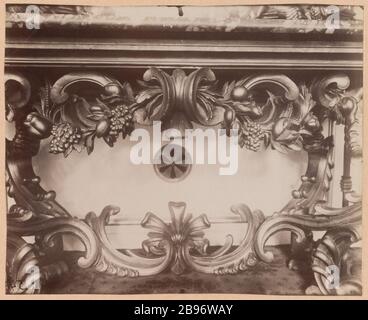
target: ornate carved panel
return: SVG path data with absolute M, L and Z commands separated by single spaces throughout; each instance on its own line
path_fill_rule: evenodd
M 322 23 L 328 15 L 325 7 L 305 6 L 274 6 L 239 7 L 237 14 L 249 17 L 227 32 L 226 15 L 223 24 L 193 29 L 201 20 L 182 23 L 167 12 L 176 25 L 168 41 L 155 37 L 148 43 L 143 38 L 147 29 L 165 31 L 165 26 L 145 24 L 135 27 L 118 11 L 111 15 L 106 8 L 50 6 L 40 6 L 42 20 L 40 32 L 29 42 L 24 41 L 29 31 L 21 26 L 24 6 L 8 6 L 7 13 L 6 71 L 5 76 L 6 120 L 15 125 L 15 136 L 6 141 L 6 181 L 8 197 L 15 202 L 8 207 L 7 288 L 10 293 L 37 293 L 40 289 L 30 289 L 28 267 L 35 266 L 41 270 L 40 282 L 68 270 L 66 263 L 58 258 L 63 250 L 62 236 L 73 235 L 83 244 L 84 250 L 78 261 L 79 266 L 118 276 L 139 277 L 158 274 L 168 269 L 178 275 L 190 270 L 218 275 L 244 272 L 260 263 L 270 263 L 273 258 L 265 243 L 276 233 L 287 230 L 292 232 L 292 248 L 300 244 L 299 254 L 310 258 L 315 281 L 306 293 L 331 294 L 361 294 L 361 284 L 358 279 L 351 280 L 346 267 L 350 245 L 360 240 L 361 198 L 352 191 L 351 160 L 362 156 L 361 131 L 362 76 L 361 21 L 357 18 L 359 7 L 342 7 L 344 27 L 334 35 L 324 34 L 318 42 L 311 35 L 309 41 L 284 40 L 282 34 L 294 34 L 298 27 L 280 28 L 281 22 L 296 19 L 306 33 L 311 20 Z M 268 149 L 284 153 L 305 151 L 308 156 L 307 168 L 298 189 L 290 190 L 291 200 L 272 214 L 250 209 L 246 204 L 232 205 L 231 210 L 245 226 L 243 240 L 235 246 L 231 235 L 224 235 L 224 245 L 219 248 L 211 247 L 204 231 L 212 226 L 206 214 L 187 214 L 185 202 L 168 202 L 170 221 L 164 222 L 159 212 L 142 214 L 141 227 L 149 230 L 148 237 L 142 240 L 142 251 L 114 247 L 106 231 L 110 217 L 121 210 L 107 203 L 99 217 L 93 212 L 85 213 L 85 219 L 76 218 L 59 203 L 56 192 L 42 189 L 42 180 L 35 173 L 32 165 L 42 143 L 48 143 L 49 153 L 67 156 L 74 152 L 92 153 L 97 139 L 103 140 L 110 147 L 118 148 L 138 127 L 153 125 L 155 121 L 160 121 L 162 130 L 175 129 L 184 136 L 186 130 L 196 127 L 222 129 L 229 138 L 237 131 L 238 147 L 251 152 Z M 97 17 L 113 31 L 110 39 L 101 38 L 99 33 L 88 39 L 81 31 L 80 42 L 76 45 L 74 38 L 60 36 L 60 31 L 87 28 L 83 23 L 87 16 Z M 342 206 L 334 209 L 329 202 L 330 188 L 336 156 L 344 162 L 341 182 Z M 190 172 L 190 166 L 175 162 L 169 166 L 156 166 L 155 170 L 165 179 L 179 180 Z M 333 265 L 345 271 L 339 288 L 330 287 L 328 268 Z M 249 30 L 255 30 L 261 34 L 277 33 L 275 40 L 255 41 Z M 136 39 L 118 36 L 114 32 L 123 29 L 137 31 Z M 344 126 L 344 141 L 335 141 L 334 126 Z M 310 235 L 315 231 L 323 231 L 325 236 L 314 242 Z M 102 32 L 98 21 L 88 23 L 88 28 Z M 344 154 L 336 154 L 334 146 L 339 143 L 344 145 Z M 244 40 L 233 40 L 234 31 L 241 32 Z M 197 40 L 197 32 L 207 35 L 209 40 Z M 26 243 L 24 236 L 35 236 L 35 243 Z M 289 266 L 296 267 L 296 256 L 291 255 Z M 199 54 L 207 46 L 208 57 Z M 353 41 L 346 41 L 346 35 L 352 35 Z M 308 53 L 303 53 L 303 46 L 309 48 Z M 212 27 L 221 32 L 214 35 Z M 181 51 L 187 56 L 183 61 Z

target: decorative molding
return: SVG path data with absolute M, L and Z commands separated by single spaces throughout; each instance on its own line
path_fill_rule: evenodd
M 273 70 L 348 70 L 363 70 L 363 8 L 359 6 L 337 6 L 340 10 L 339 28 L 332 28 L 326 23 L 329 13 L 326 6 L 291 5 L 275 6 L 220 6 L 194 13 L 192 7 L 182 6 L 145 7 L 57 6 L 39 5 L 40 19 L 40 29 L 36 32 L 25 27 L 25 21 L 30 16 L 26 14 L 26 5 L 10 5 L 6 6 L 6 43 L 5 66 L 10 67 L 30 67 L 40 69 L 60 67 L 69 68 L 101 68 L 122 69 L 131 68 L 144 70 L 150 67 L 165 68 L 185 68 L 193 70 L 197 67 L 209 67 L 213 70 L 220 69 L 254 70 L 254 68 Z M 73 39 L 64 35 L 73 33 Z M 179 10 L 184 14 L 179 16 Z
M 291 57 L 279 58 L 275 63 L 275 56 L 262 56 L 258 55 L 254 58 L 237 57 L 233 59 L 229 59 L 222 57 L 211 58 L 201 56 L 189 57 L 185 59 L 179 56 L 160 58 L 156 58 L 151 56 L 145 57 L 132 57 L 126 56 L 114 58 L 106 57 L 94 57 L 92 60 L 88 55 L 82 56 L 72 56 L 72 52 L 68 51 L 62 56 L 49 56 L 40 58 L 37 52 L 33 53 L 26 57 L 20 56 L 6 56 L 5 63 L 7 67 L 33 67 L 41 69 L 52 67 L 58 67 L 73 68 L 81 66 L 100 68 L 104 67 L 107 68 L 121 69 L 134 67 L 143 70 L 153 66 L 160 67 L 164 64 L 170 68 L 175 68 L 179 66 L 183 68 L 194 69 L 193 64 L 202 67 L 209 67 L 216 69 L 232 68 L 246 71 L 256 67 L 260 69 L 287 70 L 293 69 L 298 70 L 315 70 L 313 71 L 329 70 L 333 72 L 340 70 L 348 71 L 353 70 L 362 70 L 363 64 L 361 60 L 351 60 L 348 56 L 344 57 L 339 56 L 331 62 L 324 60 L 315 60 L 311 61 L 311 57 L 306 57 L 307 53 L 303 53 L 301 57 L 296 57 L 296 54 Z
M 206 273 L 229 274 L 243 271 L 255 265 L 259 259 L 269 263 L 273 258 L 264 248 L 267 240 L 278 231 L 291 230 L 300 241 L 313 230 L 327 231 L 325 237 L 315 245 L 316 250 L 312 253 L 312 267 L 319 290 L 324 294 L 346 294 L 346 290 L 326 290 L 327 278 L 322 269 L 332 262 L 338 266 L 345 264 L 346 253 L 350 245 L 359 240 L 359 233 L 355 231 L 361 223 L 361 200 L 352 198 L 352 190 L 344 189 L 343 208 L 330 208 L 326 204 L 333 164 L 333 137 L 330 132 L 324 134 L 322 124 L 327 122 L 345 125 L 345 177 L 349 176 L 351 156 L 360 156 L 361 147 L 357 141 L 358 104 L 362 97 L 361 89 L 350 90 L 350 80 L 346 75 L 336 74 L 326 77 L 318 77 L 310 83 L 296 83 L 285 74 L 251 74 L 238 80 L 217 82 L 214 71 L 203 67 L 189 73 L 177 68 L 171 73 L 152 67 L 144 73 L 143 80 L 134 85 L 94 72 L 68 73 L 51 85 L 48 79 L 40 89 L 39 97 L 31 96 L 31 82 L 19 73 L 8 73 L 5 78 L 7 119 L 15 123 L 16 133 L 14 139 L 6 143 L 7 196 L 14 198 L 16 205 L 9 208 L 7 218 L 9 240 L 7 256 L 9 275 L 8 292 L 30 292 L 21 284 L 28 281 L 23 268 L 28 261 L 35 266 L 41 265 L 38 259 L 41 251 L 51 257 L 50 248 L 57 246 L 62 235 L 71 234 L 79 238 L 85 249 L 78 261 L 79 266 L 121 276 L 141 276 L 157 274 L 169 268 L 178 275 L 188 269 Z M 32 167 L 32 157 L 37 155 L 41 139 L 50 139 L 50 152 L 67 155 L 74 150 L 92 152 L 94 139 L 101 138 L 110 146 L 116 145 L 118 134 L 124 138 L 129 135 L 135 124 L 150 124 L 154 120 L 161 120 L 164 128 L 186 129 L 195 123 L 205 126 L 224 127 L 229 134 L 232 128 L 240 129 L 240 145 L 255 152 L 262 147 L 261 142 L 281 152 L 305 150 L 308 154 L 308 167 L 298 190 L 293 191 L 291 201 L 273 216 L 265 219 L 261 211 L 252 211 L 245 205 L 233 206 L 232 211 L 248 224 L 243 241 L 233 251 L 231 235 L 227 237 L 224 246 L 214 252 L 206 251 L 208 244 L 203 231 L 211 226 L 205 214 L 195 218 L 185 212 L 185 203 L 169 203 L 172 223 L 166 224 L 154 213 L 147 213 L 141 224 L 145 228 L 153 230 L 143 242 L 143 253 L 130 250 L 116 250 L 109 241 L 104 228 L 110 216 L 119 212 L 119 208 L 107 206 L 98 218 L 94 213 L 88 213 L 85 220 L 74 218 L 56 201 L 56 193 L 42 189 Z M 52 274 L 57 274 L 66 269 L 64 263 L 56 263 L 58 267 L 52 267 L 52 261 L 42 265 L 42 277 L 46 279 Z M 38 239 L 35 245 L 26 244 L 20 237 L 33 235 Z M 94 89 L 87 95 L 77 86 L 83 83 Z M 354 288 L 354 292 L 359 292 L 359 283 Z

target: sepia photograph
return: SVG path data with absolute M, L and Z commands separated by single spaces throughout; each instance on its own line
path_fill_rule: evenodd
M 184 294 L 228 294 L 272 296 L 330 297 L 363 295 L 362 267 L 363 121 L 363 52 L 364 6 L 356 4 L 280 4 L 164 5 L 102 4 L 52 4 L 41 0 L 34 3 L 6 3 L 5 8 L 4 71 L 5 181 L 6 223 L 5 291 L 6 296 L 137 295 Z M 197 313 L 231 314 L 232 306 L 217 305 Z M 134 312 L 141 315 L 153 313 L 142 304 Z M 168 310 L 163 307 L 154 310 L 164 318 Z

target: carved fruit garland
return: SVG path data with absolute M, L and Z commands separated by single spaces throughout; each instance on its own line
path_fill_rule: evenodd
M 230 129 L 239 129 L 239 145 L 253 151 L 258 151 L 261 145 L 262 140 L 267 148 L 270 144 L 274 150 L 275 149 L 281 152 L 286 152 L 290 150 L 300 151 L 303 146 L 303 137 L 307 136 L 311 136 L 313 132 L 320 129 L 320 124 L 316 116 L 311 113 L 315 103 L 312 99 L 310 89 L 303 84 L 298 88 L 287 76 L 280 76 L 271 75 L 267 76 L 260 76 L 235 82 L 224 84 L 223 93 L 224 98 L 221 102 L 223 106 L 227 108 L 224 118 L 223 126 L 230 136 Z M 257 85 L 270 82 L 269 83 L 275 82 L 281 87 L 285 89 L 285 96 L 277 96 L 267 90 L 267 101 L 262 105 L 255 101 L 254 95 Z M 253 87 L 254 93 L 250 93 Z
M 112 148 L 120 134 L 124 138 L 132 132 L 134 128 L 134 122 L 133 117 L 134 99 L 132 90 L 129 84 L 121 85 L 118 81 L 109 79 L 95 74 L 87 76 L 83 76 L 79 74 L 68 74 L 57 81 L 51 89 L 48 83 L 41 91 L 41 103 L 38 107 L 38 112 L 52 123 L 50 149 L 50 153 L 63 153 L 66 158 L 74 149 L 80 153 L 84 147 L 89 155 L 93 151 L 95 138 L 102 138 Z M 104 91 L 93 101 L 88 101 L 84 98 L 73 94 L 70 97 L 65 91 L 68 86 L 75 81 L 79 82 L 87 81 L 98 82 Z
M 320 120 L 311 113 L 315 103 L 312 98 L 311 89 L 303 84 L 298 88 L 292 80 L 284 75 L 270 74 L 258 75 L 231 82 L 225 82 L 222 88 L 218 88 L 215 75 L 210 69 L 204 68 L 195 71 L 188 75 L 182 70 L 178 69 L 173 71 L 172 76 L 156 68 L 150 68 L 144 75 L 144 81 L 139 81 L 139 85 L 143 88 L 136 97 L 138 121 L 143 124 L 149 124 L 154 120 L 161 120 L 164 124 L 164 130 L 169 125 L 180 130 L 192 127 L 191 121 L 206 126 L 221 125 L 230 136 L 232 128 L 238 130 L 240 146 L 255 151 L 260 150 L 262 140 L 267 148 L 270 145 L 279 151 L 284 152 L 291 150 L 301 150 L 303 145 L 303 137 L 311 135 L 315 131 L 320 129 Z M 270 89 L 264 90 L 266 84 Z
M 227 136 L 232 134 L 232 130 L 238 130 L 239 146 L 257 152 L 264 142 L 265 147 L 269 146 L 281 152 L 301 150 L 305 143 L 309 144 L 309 137 L 315 137 L 320 130 L 325 114 L 313 112 L 315 104 L 312 94 L 321 98 L 321 91 L 315 92 L 316 81 L 309 86 L 302 84 L 298 87 L 291 79 L 284 75 L 272 74 L 257 75 L 226 83 L 219 90 L 215 75 L 209 68 L 201 68 L 187 75 L 182 69 L 175 69 L 171 75 L 157 68 L 149 68 L 143 76 L 144 81 L 138 81 L 138 85 L 142 88 L 135 97 L 131 86 L 127 83 L 121 84 L 116 80 L 94 73 L 73 73 L 63 76 L 51 88 L 48 83 L 41 93 L 41 103 L 38 107 L 38 116 L 49 120 L 52 125 L 51 133 L 50 152 L 68 155 L 74 150 L 81 151 L 85 146 L 89 154 L 93 151 L 95 137 L 101 138 L 112 147 L 120 134 L 124 138 L 132 132 L 135 122 L 145 125 L 150 124 L 155 120 L 163 121 L 162 129 L 177 128 L 183 133 L 184 129 L 193 127 L 192 122 L 207 126 L 220 126 L 226 129 Z M 80 82 L 96 82 L 102 88 L 95 98 L 87 100 L 83 97 L 68 93 L 68 87 Z M 328 80 L 324 86 L 327 87 L 332 81 Z M 328 105 L 322 101 L 322 106 Z M 48 136 L 46 130 L 44 136 Z

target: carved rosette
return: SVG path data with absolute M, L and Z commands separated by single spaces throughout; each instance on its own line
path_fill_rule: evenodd
M 8 292 L 35 293 L 39 290 L 29 290 L 29 274 L 24 270 L 26 264 L 40 267 L 40 278 L 44 279 L 67 270 L 64 262 L 51 263 L 39 260 L 39 256 L 50 255 L 52 248 L 59 250 L 61 236 L 67 234 L 75 235 L 86 248 L 77 263 L 81 267 L 117 275 L 131 277 L 157 274 L 169 268 L 177 275 L 188 270 L 218 274 L 230 274 L 243 271 L 253 266 L 260 260 L 270 262 L 273 256 L 264 249 L 267 240 L 278 231 L 289 230 L 300 240 L 307 237 L 313 230 L 326 231 L 325 237 L 314 245 L 315 249 L 312 254 L 312 269 L 321 294 L 346 294 L 347 290 L 332 290 L 327 288 L 328 277 L 324 268 L 332 263 L 341 268 L 345 265 L 350 245 L 359 239 L 357 228 L 361 222 L 361 200 L 352 200 L 350 169 L 350 157 L 361 155 L 359 105 L 362 98 L 362 89 L 350 89 L 350 80 L 346 75 L 338 74 L 316 79 L 310 83 L 296 83 L 284 74 L 256 74 L 219 85 L 214 72 L 206 67 L 187 74 L 179 68 L 171 73 L 155 68 L 149 68 L 135 86 L 98 73 L 70 73 L 63 76 L 52 85 L 46 78 L 37 98 L 32 92 L 30 82 L 19 73 L 7 73 L 5 78 L 6 98 L 6 119 L 15 123 L 16 135 L 6 145 L 7 160 L 6 165 L 8 196 L 14 198 L 16 205 L 10 207 L 7 217 L 8 227 Z M 237 128 L 240 147 L 255 151 L 268 146 L 281 152 L 305 150 L 308 154 L 308 166 L 299 189 L 292 192 L 292 200 L 274 215 L 265 219 L 263 213 L 257 210 L 252 211 L 245 205 L 232 206 L 232 210 L 245 225 L 244 238 L 235 249 L 230 235 L 226 237 L 224 246 L 214 252 L 210 250 L 204 231 L 211 226 L 205 214 L 195 218 L 185 212 L 185 203 L 168 203 L 172 222 L 166 223 L 153 213 L 147 213 L 141 223 L 142 227 L 152 230 L 142 244 L 142 250 L 116 250 L 108 239 L 106 229 L 110 216 L 119 213 L 119 208 L 107 206 L 99 216 L 89 212 L 84 220 L 73 218 L 56 200 L 56 192 L 44 190 L 32 167 L 32 157 L 38 153 L 41 140 L 49 138 L 50 152 L 67 156 L 74 151 L 92 153 L 95 139 L 102 139 L 111 147 L 116 144 L 119 136 L 126 138 L 137 124 L 150 124 L 156 120 L 162 121 L 163 129 L 176 128 L 182 132 L 196 124 L 226 129 L 228 136 Z M 344 197 L 343 208 L 329 208 L 326 204 L 334 160 L 332 130 L 325 134 L 322 125 L 327 122 L 345 125 L 345 145 L 344 172 L 341 184 Z M 33 245 L 25 243 L 22 236 L 36 236 L 37 242 Z M 350 292 L 358 293 L 361 288 L 357 283 Z M 352 286 L 350 280 L 344 280 L 343 287 Z M 88 95 L 83 89 L 86 85 L 92 89 Z

